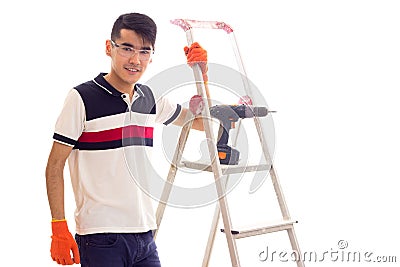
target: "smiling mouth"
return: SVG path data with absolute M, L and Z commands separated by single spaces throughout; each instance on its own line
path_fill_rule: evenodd
M 127 70 L 131 72 L 140 72 L 140 69 L 138 68 L 124 68 Z

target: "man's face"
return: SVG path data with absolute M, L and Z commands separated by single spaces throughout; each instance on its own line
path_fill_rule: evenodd
M 106 53 L 111 57 L 112 61 L 110 76 L 113 85 L 118 87 L 117 89 L 125 90 L 131 89 L 134 84 L 141 78 L 151 60 L 151 56 L 153 48 L 150 43 L 146 43 L 135 31 L 125 29 L 121 29 L 121 37 L 113 41 L 108 40 L 106 44 Z

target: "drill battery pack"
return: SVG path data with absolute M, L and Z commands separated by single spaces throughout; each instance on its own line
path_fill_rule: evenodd
M 237 165 L 239 161 L 239 157 L 240 153 L 239 151 L 227 145 L 217 145 L 218 154 L 220 162 L 220 164 L 231 165 Z

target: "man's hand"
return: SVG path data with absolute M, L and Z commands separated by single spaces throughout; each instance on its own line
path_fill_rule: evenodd
M 66 265 L 71 265 L 75 263 L 78 264 L 80 263 L 80 257 L 78 247 L 74 239 L 68 229 L 67 223 L 64 219 L 59 221 L 52 221 L 52 237 L 51 248 L 50 250 L 52 259 L 59 264 Z M 72 249 L 73 258 L 71 258 L 71 251 Z
M 195 42 L 189 47 L 185 46 L 184 49 L 185 54 L 187 58 L 187 61 L 188 65 L 192 67 L 194 64 L 198 64 L 201 70 L 203 76 L 203 80 L 206 82 L 208 81 L 207 70 L 208 72 L 207 59 L 207 51 L 200 46 L 199 43 Z
M 201 114 L 204 108 L 204 102 L 203 98 L 199 95 L 194 95 L 190 100 L 189 105 L 189 109 L 192 113 L 192 114 L 196 116 Z

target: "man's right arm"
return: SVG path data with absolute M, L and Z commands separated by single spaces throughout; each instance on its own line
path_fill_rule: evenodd
M 64 169 L 66 161 L 71 152 L 73 147 L 56 142 L 54 142 L 48 159 L 46 170 L 46 183 L 48 199 L 50 207 L 52 219 L 59 220 L 65 219 L 64 200 Z

